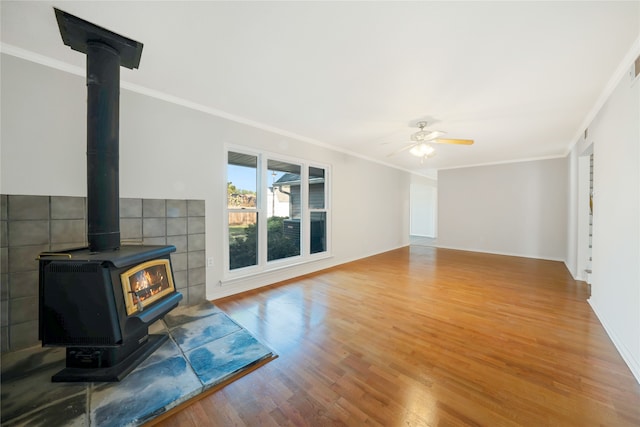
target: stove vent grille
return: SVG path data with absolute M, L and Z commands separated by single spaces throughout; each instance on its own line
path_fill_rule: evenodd
M 49 265 L 48 271 L 54 273 L 96 273 L 101 265 L 97 263 L 78 263 L 56 264 L 54 263 Z

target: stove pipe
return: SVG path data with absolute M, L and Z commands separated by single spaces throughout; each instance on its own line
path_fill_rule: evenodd
M 116 50 L 101 42 L 92 41 L 87 44 L 87 88 L 88 92 L 87 111 L 87 208 L 89 249 L 94 252 L 98 252 L 118 249 L 120 245 L 119 210 L 119 101 L 120 55 Z
M 120 65 L 132 69 L 138 67 L 143 47 L 142 43 L 132 40 L 54 8 L 60 31 L 64 44 L 87 55 L 86 77 L 88 94 L 87 103 L 87 199 L 88 239 L 89 249 L 93 252 L 112 251 L 120 248 L 119 210 L 119 99 Z

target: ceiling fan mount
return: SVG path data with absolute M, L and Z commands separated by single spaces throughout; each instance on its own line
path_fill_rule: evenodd
M 410 137 L 411 141 L 418 142 L 422 142 L 431 141 L 446 133 L 441 131 L 436 130 L 432 131 L 425 131 L 424 129 L 427 125 L 427 121 L 421 121 L 416 124 L 420 130 L 414 133 Z
M 426 159 L 435 155 L 435 149 L 432 144 L 436 143 L 443 144 L 466 145 L 472 145 L 475 141 L 468 139 L 458 139 L 440 138 L 446 133 L 438 130 L 425 130 L 428 124 L 426 121 L 420 121 L 415 124 L 419 129 L 419 130 L 410 135 L 410 143 L 390 155 L 391 156 L 407 150 L 413 155 L 420 158 L 422 163 Z

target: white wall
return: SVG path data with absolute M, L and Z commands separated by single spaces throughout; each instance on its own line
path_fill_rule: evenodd
M 566 252 L 567 186 L 567 162 L 564 158 L 445 170 L 439 171 L 438 182 L 438 246 L 450 248 L 554 260 L 564 260 Z
M 416 175 L 412 175 L 410 189 L 410 233 L 411 235 L 435 238 L 437 234 L 437 181 L 426 177 Z
M 617 348 L 640 383 L 640 174 L 640 80 L 636 79 L 634 84 L 630 75 L 626 74 L 590 125 L 588 142 L 593 142 L 594 160 L 594 197 L 592 267 L 592 295 L 589 301 Z M 578 143 L 574 151 L 582 149 Z
M 256 287 L 407 245 L 409 233 L 409 194 L 410 174 L 345 154 L 217 117 L 123 89 L 121 93 L 120 118 L 120 197 L 204 199 L 206 204 L 207 257 L 214 258 L 214 265 L 207 268 L 207 297 L 211 299 Z M 223 205 L 226 192 L 225 177 L 226 162 L 224 144 L 241 145 L 331 165 L 332 220 L 333 258 L 239 281 L 230 286 L 218 286 L 223 274 Z M 86 196 L 86 84 L 84 78 L 7 55 L 1 54 L 1 100 L 0 193 L 8 194 Z

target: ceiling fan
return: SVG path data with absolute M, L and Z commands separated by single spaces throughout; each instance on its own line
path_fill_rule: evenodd
M 475 141 L 468 139 L 460 139 L 440 138 L 446 133 L 438 130 L 424 130 L 428 123 L 425 121 L 420 121 L 416 124 L 420 130 L 412 134 L 410 137 L 411 142 L 388 156 L 392 156 L 404 151 L 409 150 L 409 153 L 417 157 L 421 158 L 421 164 L 426 159 L 435 155 L 435 149 L 431 144 L 436 143 L 462 145 L 472 145 Z

